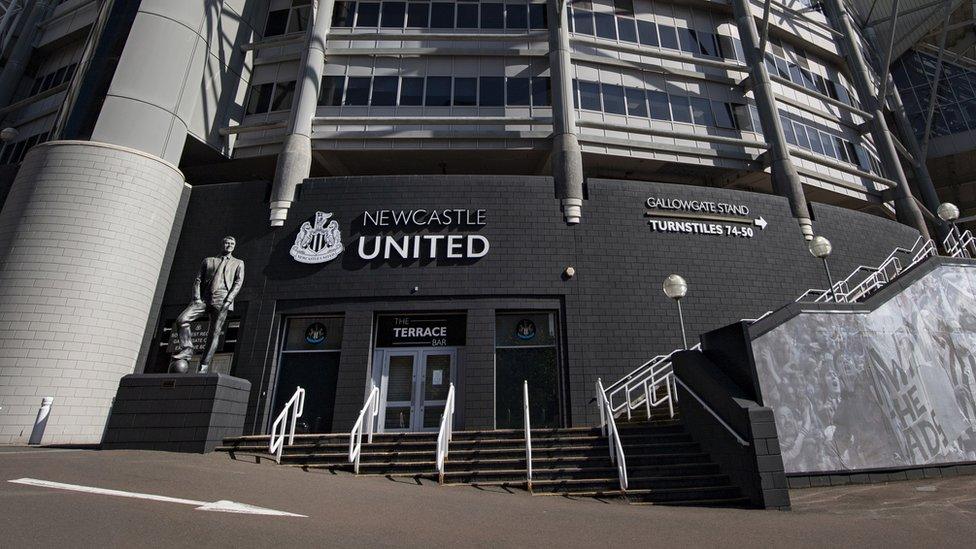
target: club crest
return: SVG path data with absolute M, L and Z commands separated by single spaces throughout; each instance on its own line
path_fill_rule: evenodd
M 337 257 L 344 249 L 341 239 L 339 225 L 336 220 L 330 220 L 332 213 L 316 212 L 314 225 L 307 221 L 303 223 L 290 250 L 290 254 L 296 261 L 307 264 L 315 264 L 327 262 Z

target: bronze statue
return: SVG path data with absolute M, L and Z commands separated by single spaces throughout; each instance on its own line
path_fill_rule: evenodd
M 188 361 L 193 355 L 190 323 L 205 315 L 209 316 L 210 324 L 205 350 L 198 369 L 198 373 L 207 373 L 214 355 L 229 312 L 233 310 L 233 302 L 241 288 L 244 278 L 244 262 L 231 254 L 237 245 L 234 237 L 228 236 L 223 239 L 223 252 L 220 256 L 204 258 L 194 282 L 192 301 L 179 316 L 174 325 L 174 331 L 178 333 L 179 341 L 179 348 L 172 358 L 169 368 L 169 372 L 184 373 L 188 370 Z

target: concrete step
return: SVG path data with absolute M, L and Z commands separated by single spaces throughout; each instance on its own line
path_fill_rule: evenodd
M 628 477 L 628 491 L 644 489 L 654 490 L 684 488 L 696 488 L 727 485 L 729 481 L 727 475 L 719 474 L 697 475 L 679 476 L 675 475 L 647 477 Z M 615 469 L 613 475 L 594 478 L 552 479 L 533 479 L 532 489 L 534 493 L 551 492 L 570 493 L 575 492 L 615 490 L 619 488 L 619 479 Z
M 630 489 L 623 491 L 618 488 L 613 489 L 548 492 L 534 493 L 540 496 L 551 496 L 558 495 L 570 497 L 605 498 L 624 498 L 631 503 L 678 504 L 678 503 L 686 505 L 690 502 L 709 500 L 729 500 L 742 498 L 741 490 L 732 486 L 706 486 L 704 487 L 668 488 L 660 489 Z

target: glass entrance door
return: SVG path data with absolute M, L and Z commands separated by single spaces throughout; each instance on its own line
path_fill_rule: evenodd
M 382 352 L 381 401 L 379 423 L 381 431 L 426 431 L 438 429 L 448 394 L 450 385 L 454 380 L 456 368 L 456 349 L 433 348 L 435 349 L 389 350 Z

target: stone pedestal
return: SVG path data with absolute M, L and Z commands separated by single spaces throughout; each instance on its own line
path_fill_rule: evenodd
M 209 374 L 132 374 L 122 377 L 101 445 L 102 449 L 138 449 L 203 453 L 212 451 L 225 437 L 242 435 L 251 382 L 231 376 L 213 373 Z

